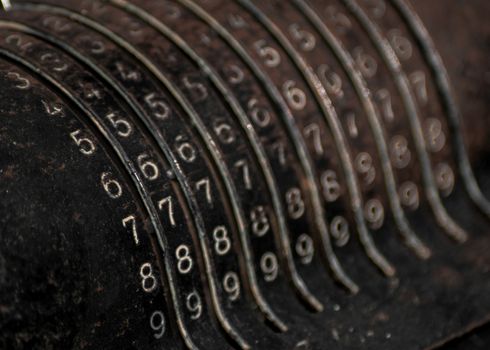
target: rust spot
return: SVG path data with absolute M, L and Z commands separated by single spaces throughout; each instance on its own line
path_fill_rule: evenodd
M 16 167 L 15 165 L 9 165 L 4 169 L 0 170 L 0 172 L 1 176 L 5 179 L 14 179 L 15 175 L 15 171 Z

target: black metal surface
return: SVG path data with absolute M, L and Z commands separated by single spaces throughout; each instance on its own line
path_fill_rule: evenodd
M 413 2 L 434 35 L 435 47 L 411 6 L 402 0 L 257 1 L 123 0 L 95 1 L 17 0 L 0 18 L 0 349 L 394 349 L 442 348 L 449 339 L 460 336 L 446 348 L 485 346 L 485 336 L 461 336 L 488 321 L 490 314 L 489 202 L 484 196 L 487 179 L 485 115 L 489 107 L 484 95 L 473 92 L 486 81 L 472 79 L 476 71 L 488 76 L 488 28 L 481 14 L 490 9 L 484 1 Z M 444 35 L 444 27 L 458 22 L 457 8 L 466 8 L 461 17 L 474 20 L 473 26 L 450 31 L 455 37 L 453 46 Z M 436 48 L 441 44 L 444 61 L 451 50 L 459 54 L 472 74 L 464 74 L 457 58 L 441 62 Z M 447 6 L 452 17 L 435 19 L 442 6 Z M 480 40 L 464 40 L 479 33 Z

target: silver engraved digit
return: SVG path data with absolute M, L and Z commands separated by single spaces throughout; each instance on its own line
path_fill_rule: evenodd
M 371 155 L 366 152 L 361 152 L 356 156 L 354 164 L 356 169 L 359 174 L 363 175 L 363 180 L 365 185 L 368 186 L 374 182 L 376 178 L 376 171 L 373 165 L 373 161 Z
M 341 77 L 337 73 L 330 69 L 330 68 L 327 64 L 323 64 L 318 67 L 317 72 L 320 79 L 323 85 L 331 97 L 342 98 L 344 95 L 343 87 L 343 83 Z
M 93 154 L 95 152 L 96 148 L 96 147 L 93 141 L 87 137 L 85 137 L 81 136 L 82 131 L 79 129 L 72 132 L 70 135 L 71 138 L 79 148 L 80 152 L 85 155 L 89 156 Z
M 192 313 L 191 316 L 191 320 L 195 320 L 199 319 L 202 313 L 202 304 L 201 299 L 199 295 L 196 291 L 194 291 L 188 295 L 186 299 L 186 306 L 188 310 Z
M 328 6 L 325 10 L 327 17 L 331 23 L 333 23 L 335 28 L 338 32 L 343 33 L 352 28 L 352 23 L 348 16 L 338 10 L 337 7 L 332 5 L 333 6 Z
M 243 81 L 245 74 L 238 66 L 234 64 L 231 64 L 224 68 L 224 71 L 228 79 L 227 79 L 230 84 L 235 85 L 239 84 Z
M 376 59 L 364 52 L 363 48 L 359 46 L 353 50 L 353 56 L 358 68 L 361 72 L 363 76 L 367 78 L 371 78 L 375 76 L 377 72 L 378 66 Z
M 137 246 L 139 245 L 139 238 L 137 230 L 136 221 L 136 219 L 134 215 L 130 215 L 125 218 L 121 221 L 123 225 L 126 229 L 129 225 L 130 227 L 133 238 L 134 241 Z
M 153 181 L 159 178 L 160 174 L 158 167 L 155 162 L 148 158 L 150 158 L 148 154 L 144 153 L 140 155 L 139 155 L 137 159 L 138 166 L 140 170 L 146 179 Z
M 403 36 L 399 29 L 393 29 L 388 32 L 388 37 L 391 44 L 398 57 L 402 60 L 409 60 L 412 56 L 413 50 L 412 45 L 409 39 Z
M 166 323 L 164 314 L 160 311 L 157 311 L 153 312 L 150 318 L 150 326 L 153 331 L 155 331 L 154 336 L 157 339 L 161 339 L 165 333 L 166 327 Z
M 234 168 L 241 169 L 243 180 L 244 185 L 247 190 L 251 190 L 252 189 L 252 185 L 249 168 L 247 161 L 244 159 L 238 161 L 234 164 Z
M 117 134 L 122 137 L 125 138 L 129 137 L 132 133 L 132 127 L 130 123 L 122 117 L 118 117 L 115 113 L 111 113 L 106 116 L 106 117 L 110 122 L 112 126 L 116 129 Z
M 402 184 L 399 189 L 399 194 L 402 205 L 412 210 L 416 210 L 419 206 L 419 192 L 416 184 L 410 181 L 407 181 Z
M 166 206 L 169 220 L 172 226 L 176 226 L 173 207 L 173 201 L 171 196 L 169 196 L 164 198 L 158 202 L 158 209 L 162 211 Z
M 255 42 L 254 46 L 258 55 L 263 59 L 265 65 L 266 65 L 271 68 L 277 67 L 281 62 L 281 58 L 279 52 L 275 49 L 267 45 L 267 42 L 264 40 L 260 40 L 256 42 Z
M 366 202 L 364 210 L 365 217 L 371 228 L 375 230 L 381 228 L 384 222 L 385 215 L 384 208 L 379 199 L 371 199 Z
M 56 103 L 52 103 L 42 100 L 42 103 L 46 112 L 51 116 L 55 116 L 64 117 L 64 110 L 62 106 L 60 104 Z
M 426 141 L 426 145 L 429 151 L 435 153 L 441 151 L 444 147 L 446 143 L 446 137 L 444 133 L 442 128 L 442 124 L 440 120 L 436 118 L 428 118 L 424 123 L 425 129 L 424 127 L 424 132 Z
M 393 110 L 391 96 L 390 92 L 386 89 L 382 88 L 384 89 L 380 89 L 376 94 L 376 97 L 380 104 L 382 113 L 386 122 L 393 122 L 395 118 L 394 112 Z
M 206 200 L 208 204 L 212 205 L 213 201 L 212 198 L 211 187 L 210 183 L 209 178 L 206 177 L 196 182 L 195 187 L 197 191 L 201 190 L 202 187 L 204 190 Z
M 258 100 L 255 98 L 251 98 L 248 102 L 247 106 L 249 111 L 249 114 L 251 118 L 255 123 L 257 125 L 261 127 L 265 127 L 269 125 L 271 120 L 271 116 L 269 111 L 265 108 L 258 105 Z
M 334 244 L 339 247 L 345 246 L 348 242 L 350 238 L 349 225 L 346 219 L 342 216 L 335 216 L 332 220 L 330 224 L 330 234 L 334 240 Z
M 168 105 L 164 102 L 161 100 L 157 98 L 155 93 L 151 93 L 145 96 L 145 101 L 148 106 L 152 109 L 155 117 L 159 119 L 164 120 L 168 118 L 170 113 L 170 109 Z
M 409 79 L 414 89 L 418 102 L 422 105 L 427 105 L 428 101 L 428 93 L 427 89 L 425 73 L 422 71 L 417 71 L 410 74 Z
M 226 227 L 222 226 L 217 226 L 213 231 L 213 235 L 214 247 L 217 254 L 222 256 L 227 254 L 230 250 L 231 248 L 231 242 Z
M 454 188 L 455 180 L 454 172 L 450 166 L 446 163 L 441 163 L 436 166 L 435 173 L 435 177 L 436 183 L 443 196 L 447 197 L 451 194 Z
M 278 274 L 278 263 L 276 255 L 270 252 L 266 252 L 262 257 L 260 261 L 260 266 L 262 271 L 264 275 L 264 280 L 268 282 L 272 282 L 273 281 L 277 278 Z
M 194 146 L 192 146 L 190 142 L 184 140 L 183 136 L 182 135 L 178 135 L 175 140 L 175 144 L 177 151 L 177 152 L 181 159 L 188 163 L 191 163 L 195 161 L 197 154 L 196 150 L 195 150 Z
M 321 177 L 321 182 L 323 189 L 323 193 L 324 197 L 327 202 L 334 202 L 339 198 L 341 193 L 341 189 L 340 185 L 337 180 L 337 174 L 332 170 L 326 170 Z
M 258 206 L 252 210 L 250 214 L 250 218 L 252 221 L 252 231 L 256 236 L 261 237 L 263 236 L 269 231 L 270 227 L 269 221 L 265 211 L 265 208 L 262 206 Z
M 296 242 L 295 249 L 297 254 L 300 258 L 302 264 L 307 265 L 311 263 L 313 259 L 315 250 L 314 247 L 314 243 L 312 239 L 309 235 L 305 234 L 301 234 L 298 238 Z
M 316 44 L 316 40 L 314 35 L 311 33 L 305 30 L 300 28 L 299 24 L 295 23 L 294 23 L 289 26 L 289 30 L 294 39 L 300 42 L 300 46 L 302 50 L 307 51 L 311 51 L 315 48 Z
M 14 87 L 20 90 L 26 90 L 30 88 L 31 87 L 31 83 L 30 80 L 20 75 L 19 73 L 15 72 L 8 72 L 7 75 L 7 77 L 16 82 L 17 82 L 17 85 Z
M 62 62 L 60 58 L 54 53 L 46 53 L 42 55 L 41 54 L 40 60 L 43 62 L 49 63 L 53 65 L 52 70 L 57 72 L 61 72 L 66 71 L 69 67 L 66 63 Z
M 141 265 L 139 275 L 140 273 L 141 280 L 141 284 L 142 288 L 146 293 L 150 293 L 154 291 L 157 287 L 157 280 L 153 272 L 153 269 L 151 264 L 149 263 L 145 263 Z
M 218 120 L 215 120 L 213 128 L 215 133 L 223 144 L 231 144 L 235 142 L 236 140 L 235 132 L 232 127 L 228 124 L 222 121 Z
M 240 284 L 238 276 L 235 272 L 229 272 L 224 276 L 223 281 L 223 287 L 225 291 L 229 296 L 229 300 L 234 301 L 238 299 L 240 295 Z
M 187 89 L 192 93 L 194 97 L 196 102 L 200 102 L 204 100 L 208 97 L 208 92 L 204 85 L 202 83 L 192 82 L 190 78 L 186 75 L 182 80 L 182 82 Z
M 322 139 L 321 131 L 319 127 L 316 123 L 313 123 L 308 125 L 304 128 L 303 132 L 306 138 L 311 138 L 312 142 L 315 152 L 318 156 L 320 156 L 324 154 L 324 149 Z
M 405 137 L 401 135 L 395 135 L 392 139 L 390 143 L 390 157 L 393 164 L 396 168 L 401 169 L 405 168 L 410 163 L 411 159 L 411 152 L 408 147 L 408 143 Z
M 290 107 L 296 110 L 303 110 L 305 107 L 307 102 L 305 93 L 301 89 L 296 86 L 296 82 L 292 80 L 287 80 L 283 85 L 282 91 Z
M 110 198 L 115 199 L 120 198 L 123 192 L 123 191 L 121 186 L 119 182 L 116 180 L 112 178 L 112 174 L 109 172 L 105 172 L 101 174 L 101 183 L 105 191 L 109 196 Z
M 303 200 L 301 192 L 298 188 L 295 187 L 288 190 L 285 196 L 287 204 L 289 216 L 293 219 L 298 219 L 304 215 L 305 209 L 305 204 Z
M 175 250 L 175 255 L 178 261 L 177 264 L 177 268 L 180 274 L 188 274 L 192 269 L 193 265 L 193 261 L 191 257 L 190 256 L 190 252 L 189 248 L 185 245 L 181 245 Z

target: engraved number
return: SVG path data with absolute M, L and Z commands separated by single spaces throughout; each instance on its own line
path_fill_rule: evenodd
M 228 236 L 228 232 L 225 226 L 218 226 L 214 229 L 213 233 L 214 247 L 217 254 L 222 256 L 226 254 L 230 251 L 231 247 L 231 242 Z
M 141 279 L 141 283 L 142 287 L 145 292 L 150 293 L 154 291 L 157 287 L 157 280 L 154 274 L 153 273 L 153 269 L 151 264 L 149 263 L 144 263 L 140 268 L 140 272 L 139 272 Z
M 106 116 L 106 117 L 117 131 L 118 135 L 125 138 L 131 135 L 132 131 L 132 128 L 129 122 L 122 118 L 117 118 L 116 114 L 112 113 L 111 113 Z
M 234 301 L 238 299 L 240 295 L 240 284 L 239 279 L 237 274 L 233 272 L 229 272 L 224 276 L 223 281 L 223 287 L 226 293 L 229 294 L 229 299 L 230 301 Z
M 244 159 L 243 159 L 238 161 L 234 164 L 235 168 L 243 169 L 242 170 L 243 181 L 247 190 L 251 190 L 252 189 L 252 185 L 249 168 L 246 160 Z
M 276 255 L 270 252 L 267 252 L 261 257 L 260 264 L 261 269 L 264 274 L 264 280 L 268 282 L 272 282 L 273 281 L 277 278 L 278 272 L 278 263 Z
M 129 216 L 123 219 L 122 222 L 123 226 L 126 228 L 130 225 L 133 238 L 136 245 L 139 245 L 139 240 L 136 223 L 136 219 L 134 215 L 129 215 Z
M 318 156 L 320 156 L 324 154 L 324 150 L 322 142 L 322 137 L 320 127 L 315 123 L 313 123 L 306 126 L 303 131 L 306 138 L 311 138 L 315 152 Z
M 263 236 L 269 231 L 270 227 L 269 221 L 264 208 L 263 206 L 258 206 L 252 210 L 250 214 L 250 217 L 252 221 L 252 230 L 255 235 L 261 237 Z
M 166 206 L 168 210 L 168 214 L 169 220 L 172 226 L 174 226 L 176 225 L 173 208 L 173 204 L 172 197 L 170 196 L 164 198 L 158 202 L 158 206 L 159 210 L 163 210 L 165 206 Z
M 159 176 L 159 170 L 156 164 L 152 161 L 148 159 L 150 157 L 145 153 L 142 154 L 137 157 L 137 162 L 139 167 L 145 178 L 151 181 L 156 180 Z
M 191 316 L 191 320 L 195 320 L 199 319 L 202 313 L 202 304 L 201 299 L 199 295 L 196 291 L 194 291 L 188 295 L 186 299 L 186 306 L 188 310 L 192 313 Z
M 299 25 L 295 23 L 294 23 L 289 26 L 289 30 L 292 36 L 295 40 L 300 42 L 300 46 L 302 50 L 306 51 L 310 51 L 314 49 L 316 44 L 316 40 L 313 34 L 303 29 L 301 29 Z
M 165 332 L 166 328 L 165 316 L 164 315 L 161 311 L 157 311 L 153 312 L 150 318 L 150 327 L 155 331 L 154 336 L 157 339 L 161 339 L 163 336 Z
M 178 261 L 177 266 L 179 273 L 184 274 L 185 274 L 189 273 L 192 269 L 193 265 L 193 261 L 191 257 L 190 258 L 190 253 L 189 248 L 185 245 L 180 245 L 176 250 L 175 255 Z
M 77 130 L 71 133 L 70 132 L 70 136 L 78 147 L 81 153 L 88 156 L 93 154 L 94 153 L 96 149 L 95 145 L 92 140 L 86 137 L 82 137 L 80 134 L 82 133 L 81 130 Z
M 301 191 L 295 187 L 288 190 L 286 194 L 286 201 L 287 203 L 289 216 L 293 219 L 298 219 L 304 214 L 305 210 L 305 204 L 302 198 Z
M 305 234 L 301 234 L 298 238 L 296 242 L 295 248 L 296 252 L 300 258 L 302 264 L 306 265 L 310 264 L 313 258 L 314 254 L 314 244 L 312 239 L 309 235 Z
M 111 178 L 112 174 L 108 172 L 104 172 L 101 176 L 101 183 L 104 189 L 109 196 L 111 198 L 116 199 L 120 197 L 121 197 L 122 193 L 123 193 L 122 188 L 118 181 L 114 179 Z
M 256 42 L 255 42 L 254 46 L 257 53 L 264 61 L 265 65 L 271 68 L 277 67 L 280 63 L 281 59 L 280 55 L 277 50 L 269 46 L 267 46 L 267 44 L 265 40 L 260 40 Z
M 157 98 L 155 94 L 156 93 L 151 93 L 147 95 L 146 95 L 144 99 L 146 104 L 152 109 L 155 117 L 159 119 L 164 120 L 168 118 L 170 113 L 170 109 L 168 105 L 163 101 Z
M 337 200 L 341 194 L 341 190 L 340 185 L 337 180 L 337 174 L 332 170 L 328 170 L 323 173 L 321 177 L 321 181 L 323 188 L 323 193 L 324 197 L 327 202 L 333 202 Z
M 204 187 L 204 191 L 207 203 L 211 205 L 213 201 L 212 202 L 211 188 L 210 183 L 208 178 L 206 177 L 196 182 L 195 187 L 198 192 L 202 187 Z
M 335 245 L 339 247 L 345 246 L 348 242 L 350 238 L 349 225 L 346 219 L 342 216 L 335 216 L 332 220 L 330 224 L 330 233 L 334 240 Z
M 296 110 L 301 110 L 305 108 L 307 102 L 305 93 L 301 89 L 296 86 L 296 82 L 291 80 L 287 80 L 283 85 L 283 93 L 290 107 Z

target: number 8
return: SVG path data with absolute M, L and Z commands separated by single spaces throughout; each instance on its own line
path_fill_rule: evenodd
M 189 255 L 189 248 L 185 245 L 180 245 L 177 249 L 175 253 L 176 256 L 178 260 L 178 265 L 177 263 L 178 271 L 182 274 L 186 274 L 190 272 L 192 268 L 193 264 L 193 260 L 192 259 Z

